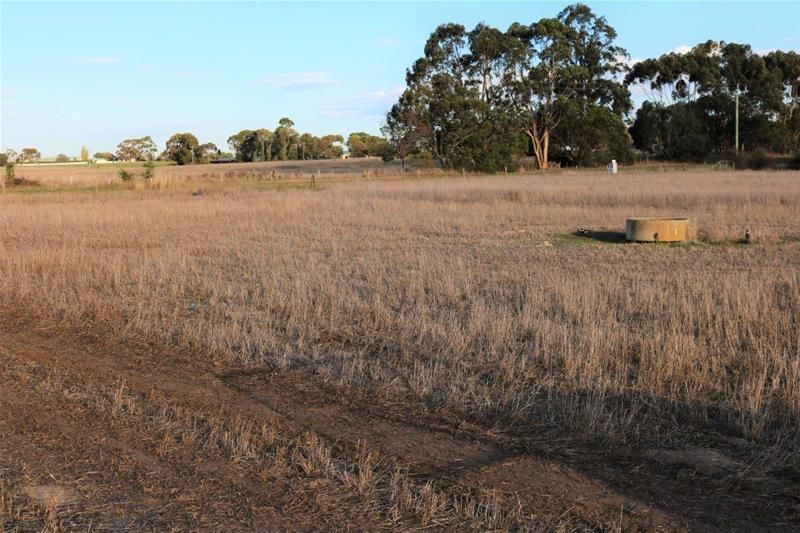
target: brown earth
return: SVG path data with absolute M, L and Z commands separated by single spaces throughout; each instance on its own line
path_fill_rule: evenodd
M 7 310 L 0 312 L 0 519 L 4 530 L 267 530 L 468 528 L 495 529 L 669 531 L 681 530 L 772 531 L 800 529 L 800 484 L 797 472 L 765 472 L 736 460 L 736 443 L 719 438 L 712 447 L 683 450 L 609 449 L 586 441 L 553 438 L 546 427 L 500 435 L 487 428 L 423 411 L 415 405 L 347 393 L 318 383 L 301 370 L 222 368 L 188 352 L 120 341 L 113 334 L 63 324 L 44 327 Z

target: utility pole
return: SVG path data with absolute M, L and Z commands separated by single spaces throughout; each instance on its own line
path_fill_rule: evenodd
M 739 93 L 740 91 L 738 83 L 735 98 L 735 153 L 738 154 L 739 150 Z

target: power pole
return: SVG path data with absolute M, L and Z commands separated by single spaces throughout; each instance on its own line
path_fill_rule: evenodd
M 735 153 L 738 154 L 739 150 L 739 87 L 737 84 L 737 88 L 735 98 Z

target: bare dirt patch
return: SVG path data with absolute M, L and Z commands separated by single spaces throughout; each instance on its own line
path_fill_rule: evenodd
M 475 519 L 465 509 L 436 510 L 447 501 L 476 497 L 491 508 L 501 526 L 622 528 L 648 530 L 704 529 L 706 524 L 781 528 L 777 515 L 753 516 L 749 510 L 760 505 L 781 506 L 780 498 L 765 500 L 746 490 L 732 490 L 699 468 L 690 491 L 683 490 L 677 479 L 669 480 L 671 468 L 647 470 L 634 454 L 622 462 L 598 449 L 582 449 L 579 443 L 546 454 L 525 452 L 523 440 L 498 439 L 481 430 L 446 430 L 444 422 L 422 417 L 412 424 L 375 405 L 366 407 L 357 400 L 329 395 L 325 386 L 292 372 L 222 373 L 188 358 L 188 354 L 77 338 L 63 329 L 38 331 L 6 314 L 0 322 L 0 348 L 6 385 L 13 382 L 12 395 L 4 395 L 0 428 L 15 432 L 26 427 L 25 434 L 5 439 L 2 449 L 7 478 L 43 480 L 18 491 L 36 506 L 53 511 L 62 523 L 77 527 L 89 520 L 110 526 L 121 512 L 131 526 L 186 524 L 191 527 L 234 526 L 240 520 L 254 528 L 287 523 L 413 528 L 417 525 L 464 526 Z M 332 475 L 300 447 L 285 465 L 248 462 L 246 444 L 237 452 L 212 453 L 196 440 L 158 430 L 157 425 L 124 402 L 138 393 L 152 401 L 162 397 L 173 410 L 186 410 L 228 420 L 238 417 L 272 427 L 282 441 L 300 436 L 326 445 L 335 459 L 363 466 L 365 456 L 374 471 L 360 475 L 377 479 L 382 472 L 407 471 L 406 491 L 423 499 L 407 517 L 383 502 L 370 503 L 370 479 L 342 486 L 342 476 Z M 434 481 L 439 493 L 414 492 Z M 283 490 L 280 496 L 260 483 L 260 478 Z M 632 487 L 618 484 L 632 475 L 638 476 Z M 791 499 L 791 486 L 773 478 L 786 492 Z M 352 513 L 353 505 L 376 513 Z M 704 500 L 695 500 L 695 491 L 707 494 Z M 44 483 L 47 477 L 59 479 L 61 484 Z M 188 518 L 201 509 L 203 520 Z M 785 500 L 785 513 L 791 513 L 791 500 Z M 95 396 L 106 394 L 106 408 Z M 24 419 L 9 415 L 26 412 Z M 116 393 L 123 381 L 125 393 Z

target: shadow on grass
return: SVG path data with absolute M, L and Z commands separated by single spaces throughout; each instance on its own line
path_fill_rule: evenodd
M 605 243 L 625 243 L 626 241 L 625 233 L 621 232 L 600 230 L 592 230 L 580 229 L 568 235 L 574 238 L 589 241 L 593 241 Z

